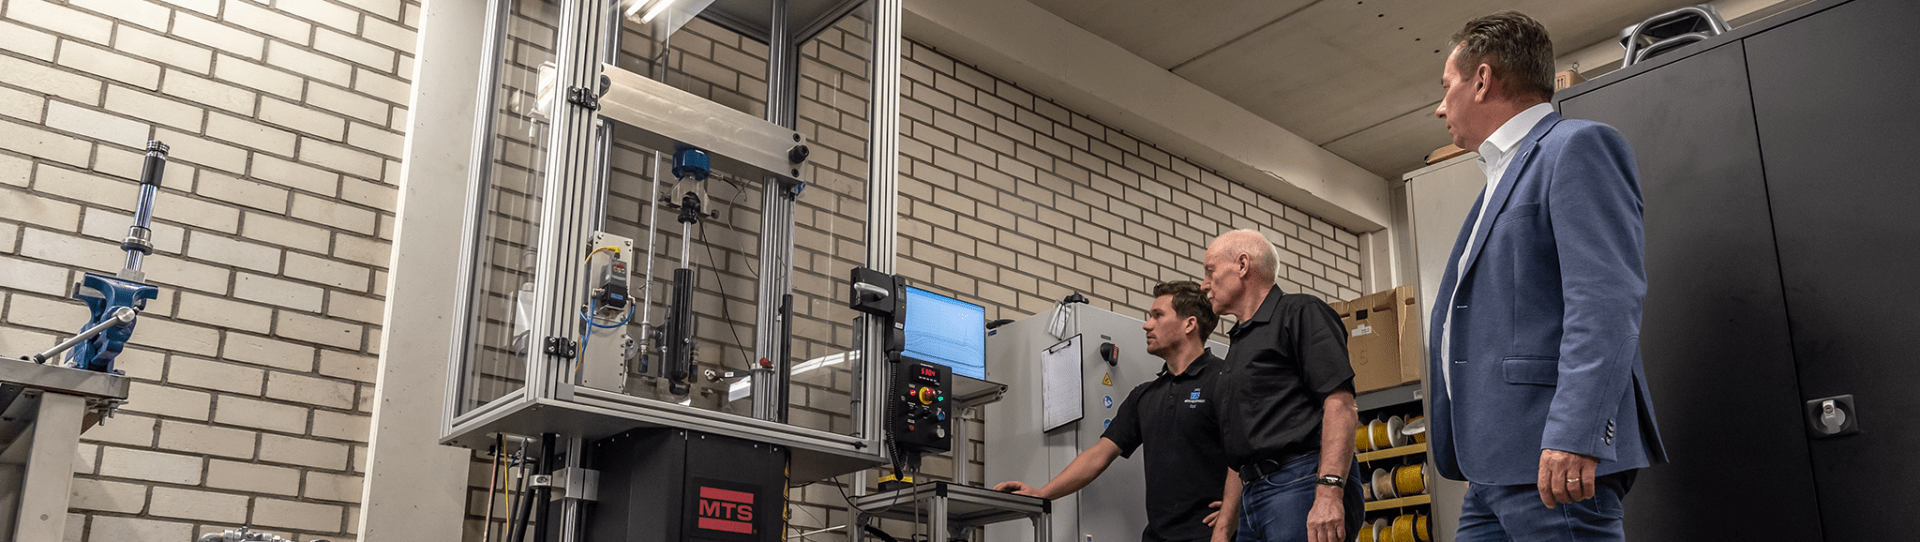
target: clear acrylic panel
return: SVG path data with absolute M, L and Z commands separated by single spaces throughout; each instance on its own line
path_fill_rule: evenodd
M 812 181 L 794 202 L 793 258 L 792 386 L 788 390 L 789 423 L 801 427 L 851 435 L 851 370 L 858 355 L 853 336 L 855 311 L 846 307 L 840 291 L 850 268 L 864 264 L 866 115 L 866 18 L 850 17 L 800 47 L 799 127 L 813 151 L 807 165 Z M 651 149 L 633 141 L 631 127 L 614 127 L 606 229 L 614 234 L 633 238 L 638 252 L 654 237 L 653 280 L 645 280 L 646 259 L 636 258 L 634 295 L 650 301 L 646 315 L 634 317 L 629 333 L 642 337 L 642 321 L 660 325 L 671 295 L 673 270 L 679 266 L 684 227 L 677 220 L 679 195 L 690 188 L 702 192 L 707 217 L 690 229 L 689 266 L 695 270 L 696 360 L 694 391 L 685 397 L 672 396 L 657 376 L 636 374 L 627 387 L 632 395 L 745 416 L 752 414 L 751 388 L 743 376 L 755 362 L 765 180 L 754 172 L 718 171 L 702 185 L 678 182 L 669 173 L 672 149 Z M 656 27 L 628 19 L 622 32 L 617 67 L 659 80 L 699 97 L 761 118 L 766 115 L 768 44 L 705 19 L 695 19 L 664 39 L 656 39 Z M 656 150 L 659 157 L 659 202 L 652 199 Z M 716 381 L 705 378 L 706 370 L 721 378 Z
M 561 7 L 556 0 L 507 0 L 505 35 L 496 67 L 497 79 L 490 87 L 492 110 L 491 162 L 482 168 L 483 206 L 478 212 L 477 250 L 471 263 L 473 276 L 463 360 L 463 380 L 455 415 L 464 414 L 523 388 L 529 353 L 539 350 L 539 338 L 532 333 L 534 268 L 543 190 L 551 98 L 542 99 L 542 86 L 552 87 L 556 40 Z

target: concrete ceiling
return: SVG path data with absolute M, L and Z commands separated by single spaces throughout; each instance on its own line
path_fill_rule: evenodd
M 1391 180 L 1422 166 L 1424 155 L 1450 141 L 1443 124 L 1430 115 L 1442 94 L 1438 82 L 1450 35 L 1471 18 L 1503 9 L 1517 9 L 1545 23 L 1554 39 L 1556 51 L 1562 54 L 1616 39 L 1619 30 L 1653 15 L 1702 0 L 1030 0 L 1036 5 L 1374 173 Z

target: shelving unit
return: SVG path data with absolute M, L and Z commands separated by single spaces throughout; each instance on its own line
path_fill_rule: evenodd
M 1370 502 L 1366 504 L 1365 509 L 1368 512 L 1416 506 L 1431 505 L 1431 495 L 1423 494 L 1393 499 Z
M 1420 494 L 1384 499 L 1372 500 L 1364 504 L 1364 520 L 1369 526 L 1376 520 L 1411 514 L 1431 516 L 1433 512 L 1431 489 L 1437 476 L 1433 471 L 1427 456 L 1429 445 L 1423 442 L 1413 442 L 1411 438 L 1403 445 L 1357 453 L 1356 458 L 1365 481 L 1370 483 L 1374 469 L 1386 469 L 1390 474 L 1397 467 L 1409 465 L 1427 465 L 1426 486 Z M 1404 420 L 1425 415 L 1422 401 L 1424 383 L 1416 381 L 1398 386 L 1368 392 L 1355 396 L 1363 429 L 1370 422 L 1396 416 Z M 1441 541 L 1444 535 L 1430 532 L 1432 541 Z
M 1409 445 L 1357 454 L 1356 459 L 1363 463 L 1402 456 L 1425 453 L 1428 449 L 1427 443 L 1417 443 Z

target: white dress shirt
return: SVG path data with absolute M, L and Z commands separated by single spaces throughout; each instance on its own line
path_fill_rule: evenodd
M 1521 140 L 1539 124 L 1545 117 L 1554 111 L 1550 103 L 1542 103 L 1531 107 L 1512 117 L 1485 140 L 1478 148 L 1479 156 L 1478 165 L 1488 179 L 1480 203 L 1483 208 L 1495 191 L 1506 171 L 1512 163 L 1514 152 Z M 1466 264 L 1477 237 L 1478 231 L 1487 214 L 1484 209 L 1480 209 L 1467 239 L 1466 247 L 1456 265 L 1456 283 L 1453 290 L 1449 292 L 1440 340 L 1440 354 L 1443 358 L 1443 370 L 1448 396 L 1451 397 L 1451 362 L 1450 355 L 1451 319 L 1455 296 L 1466 271 Z

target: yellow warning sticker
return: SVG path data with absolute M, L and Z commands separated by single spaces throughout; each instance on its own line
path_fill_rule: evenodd
M 1102 384 L 1108 386 L 1113 386 L 1111 375 L 1109 372 L 1103 375 Z

